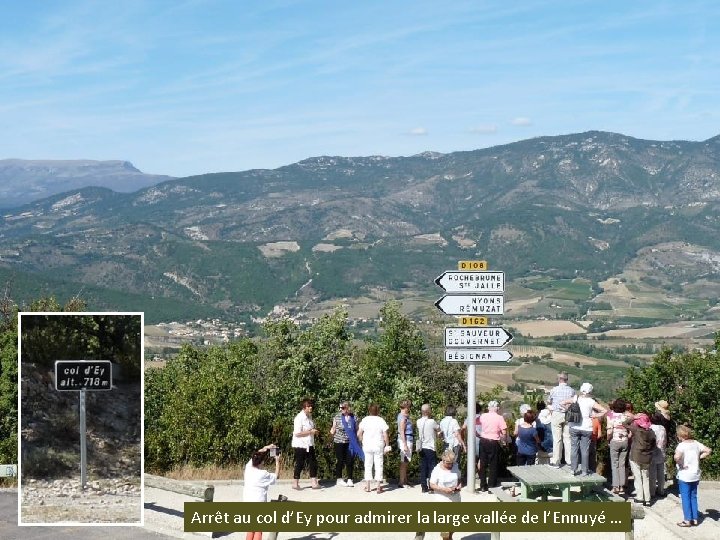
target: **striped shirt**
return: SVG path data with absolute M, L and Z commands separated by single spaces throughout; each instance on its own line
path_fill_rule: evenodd
M 333 420 L 335 427 L 335 432 L 333 436 L 333 442 L 341 444 L 348 443 L 349 441 L 349 437 L 346 432 L 343 426 L 342 419 L 342 413 L 337 413 Z M 349 417 L 347 420 L 348 424 L 350 423 Z
M 550 391 L 548 399 L 550 404 L 553 406 L 553 410 L 557 412 L 566 412 L 567 406 L 562 404 L 562 402 L 575 396 L 575 390 L 566 383 L 561 383 Z

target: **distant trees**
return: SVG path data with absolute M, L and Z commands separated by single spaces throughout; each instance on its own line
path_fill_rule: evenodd
M 23 315 L 21 341 L 23 362 L 30 362 L 52 368 L 56 360 L 106 359 L 119 364 L 124 368 L 124 376 L 131 380 L 139 380 L 141 372 L 141 319 L 139 315 L 115 315 L 111 314 L 79 315 L 75 314 L 47 315 Z M 80 304 L 61 307 L 53 299 L 33 303 L 30 311 L 82 311 L 84 304 Z
M 18 356 L 17 344 L 18 320 L 18 307 L 12 300 L 6 291 L 0 301 L 0 463 L 17 463 L 17 442 Z M 52 297 L 44 297 L 31 303 L 28 307 L 24 308 L 25 311 L 42 311 L 46 312 L 57 311 L 82 311 L 86 306 L 80 298 L 73 298 L 66 305 L 61 305 Z M 52 348 L 55 344 L 50 340 L 44 344 L 44 348 Z
M 16 306 L 6 296 L 0 300 L 0 463 L 17 463 L 17 312 Z

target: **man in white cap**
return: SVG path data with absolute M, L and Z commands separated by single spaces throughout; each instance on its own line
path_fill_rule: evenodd
M 552 410 L 552 417 L 551 421 L 553 441 L 553 449 L 551 463 L 552 466 L 560 467 L 562 463 L 563 453 L 565 462 L 568 466 L 571 462 L 571 443 L 569 427 L 565 417 L 567 406 L 563 402 L 575 396 L 575 390 L 568 385 L 568 374 L 565 372 L 560 372 L 557 376 L 559 384 L 550 391 L 547 402 Z

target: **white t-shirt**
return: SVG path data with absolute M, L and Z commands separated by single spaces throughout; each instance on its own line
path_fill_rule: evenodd
M 576 400 L 580 408 L 582 416 L 582 423 L 573 427 L 576 429 L 591 432 L 592 430 L 592 418 L 591 416 L 593 409 L 597 402 L 593 398 L 586 396 L 578 396 Z
M 678 466 L 677 479 L 686 482 L 696 482 L 700 480 L 700 453 L 709 450 L 705 445 L 695 440 L 685 440 L 678 444 L 675 451 L 675 455 L 681 454 L 681 460 Z
M 448 444 L 449 447 L 453 448 L 460 445 L 460 443 L 456 435 L 460 428 L 458 421 L 454 417 L 446 416 L 440 421 L 440 427 L 444 437 L 444 442 Z
M 366 416 L 361 421 L 357 429 L 363 431 L 362 446 L 363 448 L 371 451 L 382 452 L 385 446 L 385 442 L 383 433 L 388 431 L 389 427 L 383 418 L 376 416 Z
M 292 441 L 290 445 L 294 448 L 303 448 L 308 449 L 312 446 L 314 446 L 314 435 L 298 436 L 295 434 L 301 432 L 310 430 L 315 428 L 313 420 L 307 416 L 304 410 L 295 416 L 294 420 Z
M 423 449 L 435 450 L 436 440 L 436 432 L 438 425 L 434 419 L 423 416 L 417 420 L 418 436 L 420 438 Z
M 430 479 L 430 483 L 445 487 L 454 487 L 458 485 L 459 479 L 459 469 L 455 466 L 450 470 L 446 469 L 442 463 L 438 463 L 431 473 Z M 460 502 L 460 492 L 455 492 L 450 494 L 435 492 L 434 499 L 439 502 Z
M 252 459 L 245 466 L 244 474 L 243 497 L 243 502 L 267 502 L 267 495 L 269 486 L 275 483 L 277 478 L 275 474 L 262 469 L 257 468 L 252 465 Z

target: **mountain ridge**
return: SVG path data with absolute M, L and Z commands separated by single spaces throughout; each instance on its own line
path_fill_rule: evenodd
M 56 278 L 186 305 L 192 303 L 233 316 L 262 313 L 279 303 L 295 302 L 300 290 L 304 303 L 360 295 L 376 289 L 430 291 L 433 278 L 453 260 L 464 258 L 489 258 L 513 279 L 536 275 L 552 275 L 558 278 L 583 277 L 595 282 L 619 273 L 646 247 L 684 242 L 704 247 L 712 264 L 702 271 L 714 275 L 714 258 L 720 247 L 720 146 L 713 141 L 647 141 L 604 131 L 530 139 L 492 148 L 443 154 L 425 152 L 411 157 L 364 157 L 318 156 L 278 168 L 207 174 L 168 180 L 126 194 L 95 188 L 73 190 L 14 209 L 0 220 L 0 270 L 49 273 Z M 681 279 L 673 274 L 666 283 Z
M 0 159 L 0 208 L 11 208 L 63 192 L 92 186 L 112 188 L 119 192 L 132 192 L 170 178 L 169 176 L 145 174 L 136 168 L 131 162 L 122 160 L 31 160 L 10 158 L 12 159 Z

